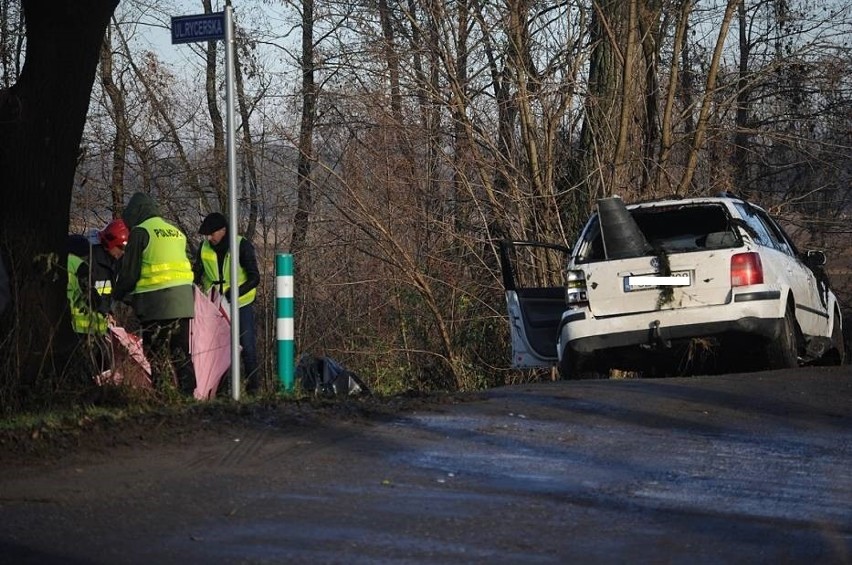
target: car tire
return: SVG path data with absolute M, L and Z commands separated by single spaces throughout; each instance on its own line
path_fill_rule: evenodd
M 795 317 L 794 311 L 788 307 L 785 316 L 782 321 L 781 331 L 779 335 L 774 339 L 769 340 L 767 348 L 767 365 L 769 369 L 781 369 L 794 368 L 798 367 L 798 353 L 799 345 L 797 323 Z

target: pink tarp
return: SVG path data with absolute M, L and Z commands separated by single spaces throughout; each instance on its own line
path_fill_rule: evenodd
M 220 301 L 215 301 L 205 295 L 199 288 L 195 286 L 195 316 L 190 325 L 190 351 L 192 356 L 196 378 L 195 399 L 206 400 L 214 397 L 223 376 L 230 366 L 230 325 L 226 310 Z
M 208 298 L 198 287 L 194 287 L 195 316 L 190 325 L 190 348 L 196 379 L 196 386 L 193 396 L 199 400 L 208 400 L 215 396 L 223 376 L 230 366 L 230 326 L 227 309 L 220 300 Z M 144 388 L 152 388 L 150 364 L 143 351 L 141 338 L 127 331 L 123 328 L 110 323 L 107 339 L 112 348 L 113 367 L 95 377 L 98 384 L 123 383 Z
M 112 368 L 95 377 L 98 384 L 112 383 L 116 384 L 123 383 L 144 388 L 151 388 L 152 384 L 150 377 L 151 373 L 151 367 L 143 351 L 141 338 L 110 322 L 106 341 L 110 344 L 112 356 Z

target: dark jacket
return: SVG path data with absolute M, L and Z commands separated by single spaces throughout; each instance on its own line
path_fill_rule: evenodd
M 167 320 L 182 318 L 192 318 L 194 314 L 194 296 L 192 283 L 137 294 L 133 293 L 140 278 L 143 253 L 149 243 L 149 235 L 145 229 L 138 226 L 147 219 L 160 216 L 155 202 L 147 195 L 138 192 L 133 195 L 122 213 L 122 218 L 131 230 L 112 295 L 114 300 L 127 302 L 131 305 L 140 321 Z
M 239 286 L 238 292 L 241 297 L 259 285 L 260 277 L 254 246 L 247 238 L 243 237 L 239 244 L 239 264 L 244 269 L 246 276 L 245 282 Z M 224 261 L 229 249 L 229 238 L 227 234 L 217 245 L 211 246 L 216 253 L 217 257 L 220 276 L 219 280 L 224 281 L 227 274 L 223 273 Z M 201 255 L 202 244 L 200 245 L 193 264 L 194 280 L 196 284 L 201 285 L 204 271 Z M 220 292 L 230 293 L 229 289 L 220 289 Z M 231 298 L 228 293 L 227 298 Z
M 109 281 L 111 287 L 115 285 L 119 264 L 100 244 L 89 244 L 88 240 L 82 238 L 83 246 L 75 245 L 81 236 L 70 236 L 69 241 L 69 252 L 82 258 L 83 262 L 77 271 L 78 285 L 85 295 L 87 304 L 89 304 L 91 309 L 103 313 L 109 312 L 111 299 L 111 293 L 105 293 L 103 281 Z

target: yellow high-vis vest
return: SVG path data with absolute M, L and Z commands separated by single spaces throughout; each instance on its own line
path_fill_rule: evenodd
M 152 217 L 138 225 L 147 231 L 149 236 L 149 243 L 143 251 L 140 277 L 136 284 L 133 293 L 138 294 L 193 283 L 193 276 L 191 264 L 186 255 L 186 237 L 180 230 L 158 217 Z
M 67 262 L 68 270 L 68 276 L 67 295 L 70 307 L 72 328 L 75 333 L 84 334 L 95 334 L 102 335 L 106 333 L 108 328 L 108 323 L 105 317 L 99 313 L 92 310 L 87 302 L 87 298 L 79 284 L 77 272 L 84 261 L 81 257 L 69 253 Z
M 216 252 L 212 247 L 208 241 L 203 241 L 201 248 L 201 259 L 204 270 L 204 275 L 202 279 L 202 287 L 206 293 L 214 284 L 220 281 L 218 269 L 218 258 Z M 231 255 L 229 250 L 225 256 L 222 275 L 224 280 L 223 287 L 225 293 L 229 292 L 230 286 L 230 265 Z M 251 303 L 255 300 L 256 294 L 256 289 L 253 289 L 244 295 L 240 296 L 237 303 L 241 307 Z M 247 274 L 241 265 L 237 265 L 238 278 L 237 283 L 238 287 L 247 280 Z M 243 236 L 238 236 L 238 244 L 243 241 Z

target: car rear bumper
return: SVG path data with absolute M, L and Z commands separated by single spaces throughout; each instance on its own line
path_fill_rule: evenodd
M 743 334 L 773 339 L 780 335 L 785 311 L 780 292 L 774 291 L 752 296 L 745 300 L 736 300 L 723 305 L 664 310 L 602 318 L 592 317 L 588 309 L 568 310 L 563 316 L 560 328 L 558 349 L 560 357 L 566 346 L 578 353 L 586 353 L 622 347 L 645 345 L 664 345 L 673 341 L 693 338 L 719 336 L 725 334 Z

